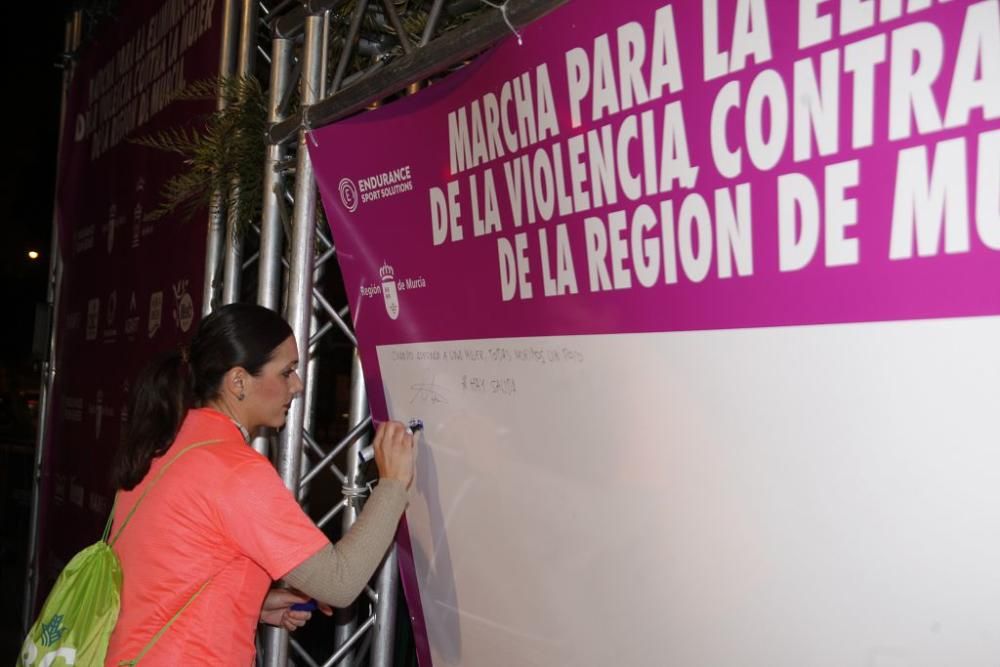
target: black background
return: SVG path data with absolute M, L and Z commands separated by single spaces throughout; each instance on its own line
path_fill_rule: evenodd
M 0 347 L 0 591 L 6 603 L 0 607 L 0 662 L 12 664 L 19 650 L 30 496 L 30 475 L 36 428 L 34 417 L 40 383 L 40 365 L 32 354 L 36 307 L 46 301 L 60 108 L 65 19 L 73 5 L 67 1 L 36 1 L 6 4 L 3 70 L 3 170 L 0 189 L 0 329 L 3 338 Z M 30 249 L 40 253 L 37 260 L 28 259 Z
M 6 85 L 3 106 L 7 108 L 5 127 L 5 178 L 0 179 L 0 246 L 2 274 L 0 284 L 4 314 L 0 328 L 3 336 L 0 357 L 6 377 L 0 383 L 0 393 L 8 393 L 18 388 L 32 369 L 31 354 L 36 302 L 44 302 L 50 254 L 50 240 L 61 91 L 64 20 L 71 8 L 71 2 L 14 2 L 7 6 L 5 50 Z M 36 250 L 41 255 L 35 260 L 28 260 L 28 250 Z

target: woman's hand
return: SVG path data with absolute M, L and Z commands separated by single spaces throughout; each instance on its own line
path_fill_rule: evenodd
M 261 622 L 287 630 L 293 631 L 302 626 L 311 618 L 312 612 L 308 611 L 298 611 L 290 609 L 291 605 L 307 602 L 310 597 L 292 589 L 273 588 L 269 591 L 263 604 L 260 618 Z M 326 615 L 332 615 L 332 608 L 322 603 L 317 603 L 317 608 Z
M 415 460 L 413 435 L 409 431 L 406 426 L 399 422 L 387 421 L 378 425 L 373 442 L 376 462 L 381 479 L 393 479 L 402 481 L 408 488 L 413 479 Z

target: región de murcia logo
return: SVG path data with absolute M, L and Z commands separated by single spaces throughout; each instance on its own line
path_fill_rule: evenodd
M 395 284 L 394 272 L 391 266 L 386 263 L 384 263 L 379 272 L 380 272 L 382 291 L 387 312 L 392 320 L 398 319 L 399 309 L 398 295 Z
M 387 314 L 393 321 L 399 317 L 400 309 L 400 296 L 403 292 L 426 287 L 428 282 L 422 277 L 396 278 L 394 268 L 385 261 L 379 269 L 379 281 L 361 286 L 361 296 L 371 298 L 378 294 L 382 294 Z

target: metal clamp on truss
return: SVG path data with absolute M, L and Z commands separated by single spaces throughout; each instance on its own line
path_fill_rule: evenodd
M 360 505 L 359 501 L 364 499 L 371 494 L 371 482 L 360 484 L 350 484 L 349 482 L 342 485 L 342 494 L 345 500 L 352 506 L 359 507 Z

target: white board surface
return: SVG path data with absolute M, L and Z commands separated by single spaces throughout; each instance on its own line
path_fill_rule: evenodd
M 378 353 L 390 414 L 394 419 L 423 418 L 417 476 L 407 516 L 435 666 L 669 665 L 683 667 L 816 667 L 995 666 L 1000 658 L 1000 317 L 721 331 L 457 341 L 379 347 Z

